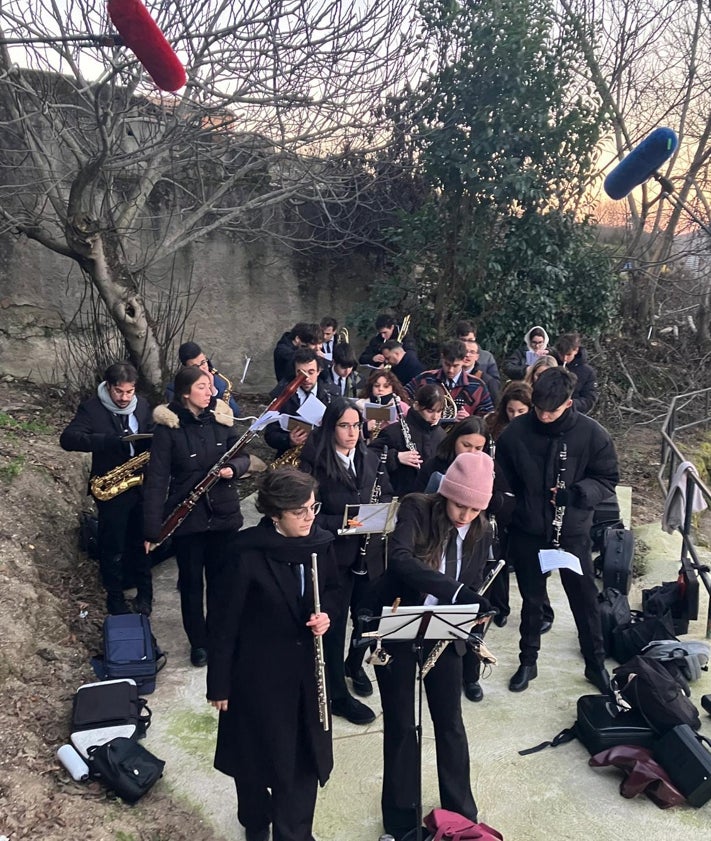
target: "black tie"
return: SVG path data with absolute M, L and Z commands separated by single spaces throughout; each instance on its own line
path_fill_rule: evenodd
M 445 575 L 453 579 L 457 579 L 457 546 L 458 532 L 456 528 L 452 529 L 447 545 L 445 556 Z
M 124 433 L 129 434 L 130 432 L 130 427 L 129 423 L 130 417 L 129 415 L 119 415 L 119 417 Z
M 290 565 L 296 581 L 297 591 L 298 597 L 300 602 L 303 597 L 303 588 L 304 582 L 302 578 L 302 573 L 303 565 L 294 563 Z
M 454 388 L 455 387 L 455 383 L 454 380 L 450 379 L 449 381 L 448 379 L 448 389 L 450 390 Z
M 343 395 L 344 391 L 343 386 L 343 378 L 339 376 L 338 379 L 338 384 L 339 394 Z

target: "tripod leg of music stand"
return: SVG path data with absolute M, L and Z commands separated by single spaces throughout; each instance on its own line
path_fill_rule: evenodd
M 422 773 L 423 731 L 422 724 L 423 702 L 424 680 L 423 674 L 424 660 L 424 650 L 422 641 L 421 640 L 416 643 L 418 678 L 418 709 L 416 726 L 417 740 L 417 799 L 415 807 L 416 817 L 416 841 L 423 841 L 423 827 L 422 820 L 423 816 L 422 795 Z

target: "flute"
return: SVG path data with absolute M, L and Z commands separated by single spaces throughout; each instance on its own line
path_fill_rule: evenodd
M 326 682 L 325 659 L 322 635 L 314 635 L 315 667 L 317 686 L 317 694 L 319 709 L 319 719 L 325 732 L 329 730 L 329 715 Z M 312 578 L 314 594 L 314 612 L 318 615 L 321 611 L 320 603 L 319 580 L 316 552 L 311 554 L 312 569 Z

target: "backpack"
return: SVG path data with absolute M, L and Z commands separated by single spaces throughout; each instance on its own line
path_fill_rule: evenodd
M 151 694 L 155 689 L 157 672 L 165 665 L 166 656 L 158 646 L 152 633 L 149 618 L 141 614 L 108 615 L 103 622 L 103 656 L 92 658 L 92 665 L 99 680 L 127 678 L 133 679 L 136 683 L 140 694 Z
M 635 656 L 623 665 L 614 669 L 614 675 L 611 683 L 618 705 L 622 708 L 630 707 L 638 712 L 651 728 L 658 734 L 663 734 L 681 724 L 687 724 L 695 730 L 699 729 L 701 725 L 697 709 L 684 693 L 683 689 L 665 667 L 656 660 L 643 656 Z
M 620 710 L 611 698 L 601 695 L 584 695 L 577 699 L 577 717 L 573 726 L 563 730 L 550 740 L 531 748 L 519 751 L 519 755 L 528 755 L 539 751 L 546 747 L 556 747 L 570 742 L 577 738 L 592 755 L 619 745 L 634 745 L 651 748 L 656 738 L 656 734 L 635 710 Z
M 611 654 L 612 648 L 613 633 L 617 627 L 631 623 L 632 617 L 629 602 L 626 595 L 612 587 L 607 587 L 598 595 L 604 648 L 607 655 Z
M 99 781 L 127 802 L 134 803 L 147 793 L 162 775 L 165 764 L 135 740 L 121 737 L 117 737 L 103 744 L 90 747 L 88 753 L 88 764 L 91 778 Z
M 654 659 L 663 664 L 684 688 L 686 695 L 690 695 L 687 683 L 697 681 L 701 676 L 701 671 L 708 671 L 709 653 L 709 644 L 698 641 L 656 640 L 646 645 L 642 652 L 644 656 Z
M 611 639 L 611 654 L 620 664 L 624 664 L 633 657 L 640 654 L 644 647 L 655 639 L 675 639 L 671 614 L 651 615 L 637 611 L 631 611 L 631 619 L 629 623 L 615 627 L 612 632 Z

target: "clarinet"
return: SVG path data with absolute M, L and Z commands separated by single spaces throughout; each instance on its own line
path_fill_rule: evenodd
M 371 491 L 370 500 L 370 504 L 378 504 L 382 491 L 380 484 L 385 468 L 387 459 L 388 447 L 385 446 L 380 456 L 378 466 Z M 362 536 L 358 560 L 352 569 L 352 573 L 359 576 L 368 574 L 366 560 L 371 533 Z
M 314 636 L 315 662 L 315 669 L 317 685 L 317 694 L 319 709 L 319 719 L 325 732 L 329 730 L 329 719 L 324 648 L 322 635 Z M 314 594 L 314 611 L 317 615 L 321 612 L 320 605 L 319 579 L 316 553 L 312 553 L 311 557 L 312 567 L 312 578 Z
M 559 549 L 564 518 L 566 507 L 557 505 L 556 504 L 553 522 L 553 538 L 552 543 L 554 548 Z M 565 476 L 567 457 L 567 445 L 562 442 L 559 458 L 559 469 L 556 484 L 556 490 L 561 489 L 565 490 L 566 486 L 565 480 Z
M 400 405 L 400 399 L 395 396 L 395 405 L 398 418 L 402 431 L 406 449 L 413 452 L 418 452 L 417 446 L 413 440 L 404 415 L 402 412 Z

